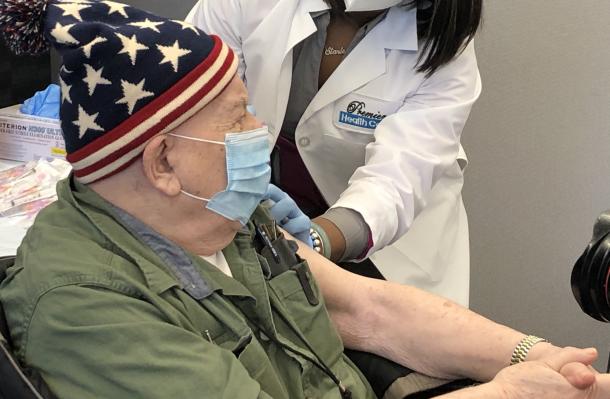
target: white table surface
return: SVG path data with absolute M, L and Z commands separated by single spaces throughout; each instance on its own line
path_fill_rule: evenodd
M 0 217 L 0 256 L 5 256 L 14 255 L 18 246 L 20 245 L 21 241 L 27 230 L 28 229 L 19 225 L 19 220 L 15 220 L 14 218 L 4 218 Z M 24 162 L 19 162 L 0 159 L 0 170 L 4 170 L 23 163 Z

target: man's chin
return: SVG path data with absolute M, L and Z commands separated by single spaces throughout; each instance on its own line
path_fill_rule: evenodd
M 237 232 L 243 229 L 245 227 L 240 223 L 242 222 L 236 221 L 230 221 L 231 223 L 231 228 L 236 232 Z

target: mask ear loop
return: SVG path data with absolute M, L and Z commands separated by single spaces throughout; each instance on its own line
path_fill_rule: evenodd
M 207 202 L 208 202 L 211 200 L 203 197 L 196 196 L 181 189 L 180 192 L 185 195 L 191 198 L 202 201 Z
M 167 135 L 185 139 L 200 142 L 222 145 L 226 146 L 225 142 L 218 141 L 205 139 L 187 136 L 177 134 L 173 133 L 167 133 Z
M 184 139 L 200 142 L 215 144 L 222 145 L 226 146 L 226 143 L 218 141 L 211 140 L 193 137 L 181 135 L 173 133 L 167 133 L 167 135 Z M 210 199 L 209 199 L 202 197 L 197 196 L 187 192 L 181 189 L 180 192 L 185 195 L 193 199 L 194 199 L 206 202 L 210 202 Z

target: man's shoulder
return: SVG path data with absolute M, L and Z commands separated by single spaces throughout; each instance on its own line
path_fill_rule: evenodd
M 19 247 L 14 265 L 7 270 L 7 276 L 0 286 L 0 300 L 4 303 L 19 303 L 22 307 L 33 306 L 41 296 L 57 287 L 87 283 L 111 286 L 121 279 L 121 270 L 127 271 L 127 274 L 133 274 L 125 269 L 137 268 L 126 256 L 101 233 L 85 215 L 60 202 L 51 205 L 40 213 Z
M 68 271 L 77 264 L 88 263 L 107 264 L 109 253 L 104 256 L 99 256 L 111 247 L 110 242 L 101 234 L 88 217 L 73 207 L 59 202 L 53 204 L 41 211 L 34 223 L 29 229 L 18 250 L 16 264 L 25 267 L 39 268 L 38 272 L 46 278 L 50 277 L 46 273 L 58 270 Z
M 116 290 L 117 282 L 117 258 L 121 258 L 111 245 L 96 231 L 86 217 L 68 205 L 59 201 L 44 209 L 38 216 L 19 247 L 14 265 L 8 268 L 6 277 L 0 286 L 0 300 L 5 311 L 13 339 L 19 348 L 23 349 L 30 322 L 38 304 L 44 296 L 52 295 L 58 288 L 67 289 L 85 284 Z

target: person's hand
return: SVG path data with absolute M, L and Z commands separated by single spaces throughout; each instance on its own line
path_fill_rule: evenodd
M 578 387 L 584 385 L 588 386 L 598 373 L 591 365 L 597 358 L 597 351 L 594 347 L 586 350 L 590 352 L 590 362 L 576 363 L 561 372 L 574 386 Z M 565 351 L 571 351 L 576 348 L 564 348 L 555 346 L 549 343 L 542 342 L 536 345 L 531 349 L 526 358 L 526 361 L 544 361 L 551 358 L 556 355 Z
M 502 399 L 606 399 L 610 398 L 610 374 L 596 374 L 588 367 L 597 357 L 597 352 L 593 350 L 570 348 L 562 348 L 561 350 L 540 360 L 528 361 L 503 369 L 489 384 L 494 386 Z
M 296 238 L 313 248 L 313 243 L 310 235 L 311 221 L 300 209 L 291 197 L 273 184 L 269 184 L 268 190 L 263 199 L 266 200 L 271 200 L 272 204 L 269 208 L 270 213 L 278 224 Z

